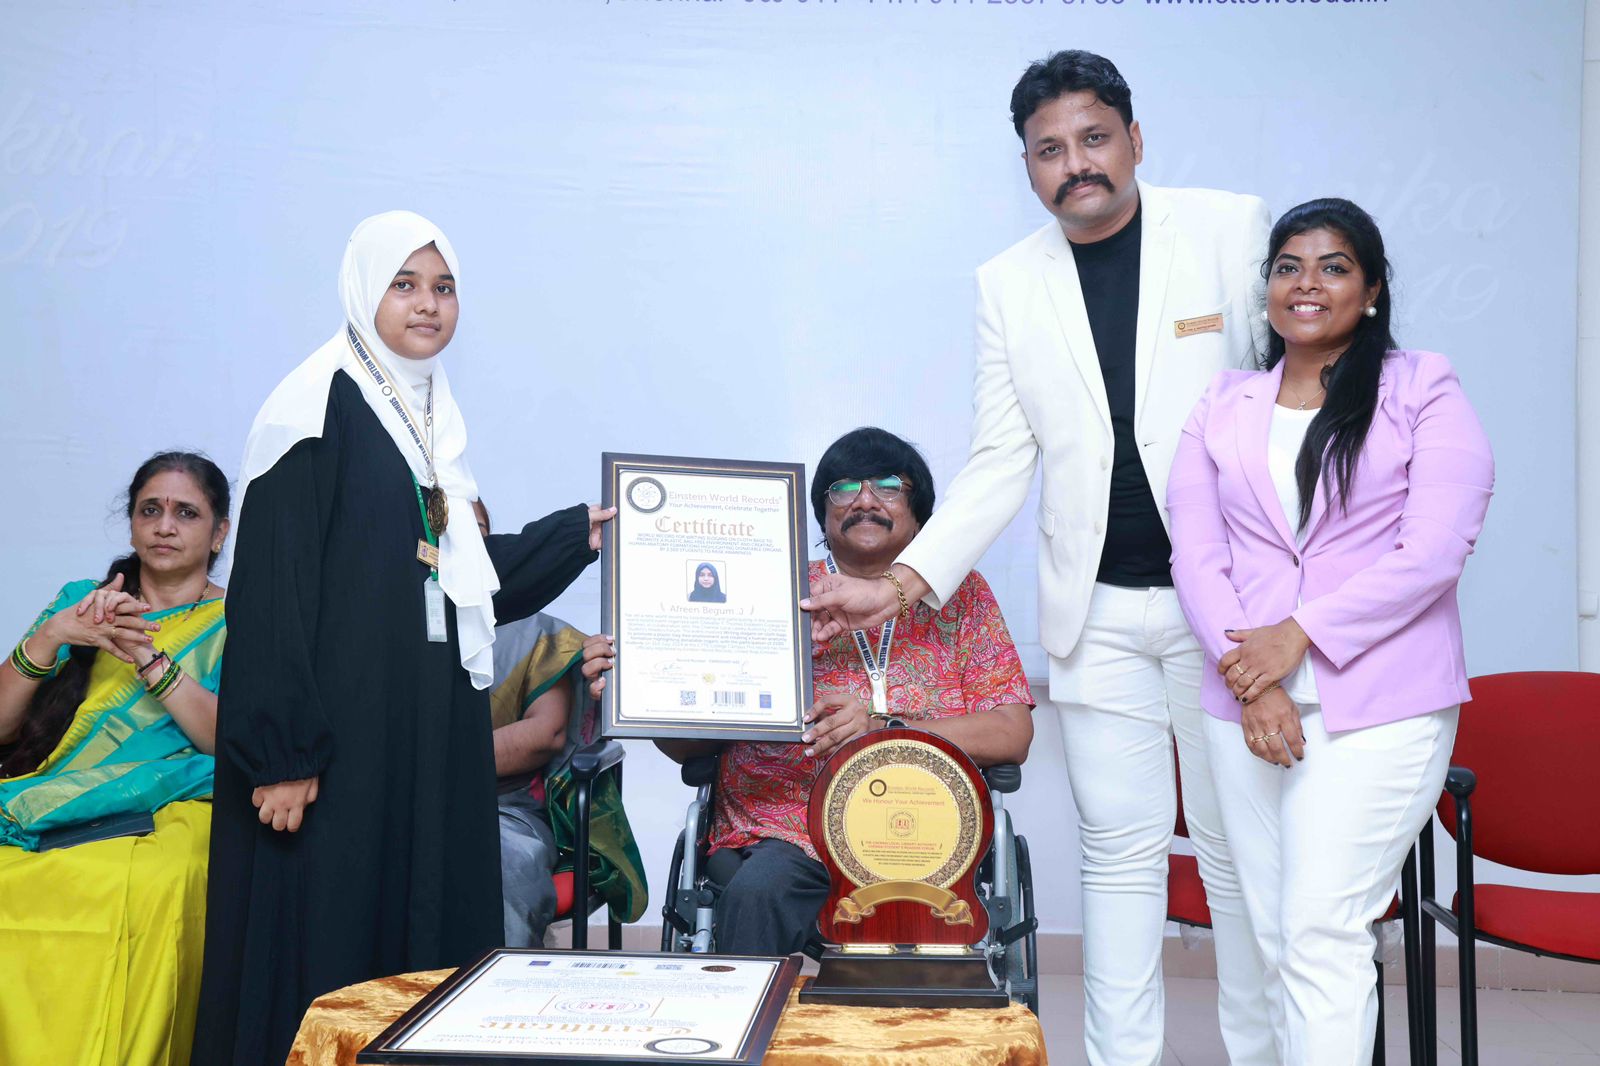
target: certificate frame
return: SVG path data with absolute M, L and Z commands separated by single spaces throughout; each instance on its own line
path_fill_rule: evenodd
M 362 1066 L 426 1066 L 430 1064 L 470 1064 L 474 1066 L 530 1066 L 534 1064 L 610 1064 L 614 1066 L 656 1066 L 667 1061 L 695 1066 L 754 1066 L 762 1061 L 801 967 L 798 957 L 731 956 L 660 953 L 496 948 L 488 951 L 441 982 L 361 1050 L 355 1060 Z M 710 1058 L 691 1054 L 663 1053 L 641 1057 L 535 1052 L 406 1049 L 404 1045 L 503 958 L 517 956 L 620 962 L 648 960 L 727 965 L 731 962 L 762 962 L 775 964 L 772 974 L 762 991 L 759 1004 L 751 1011 L 735 1057 Z
M 609 738 L 637 738 L 798 742 L 806 726 L 803 718 L 813 702 L 810 620 L 798 603 L 810 593 L 809 558 L 806 541 L 808 500 L 804 465 L 796 463 L 605 452 L 602 456 L 602 506 L 618 508 L 618 516 L 603 526 L 601 630 L 617 638 L 616 659 L 601 698 L 601 733 Z M 629 622 L 623 611 L 623 584 L 641 563 L 632 559 L 624 538 L 624 525 L 663 511 L 670 498 L 661 481 L 672 477 L 703 479 L 736 488 L 741 481 L 779 484 L 784 510 L 780 521 L 789 559 L 781 608 L 793 656 L 791 676 L 784 678 L 784 691 L 773 690 L 783 712 L 757 720 L 731 721 L 713 705 L 702 712 L 651 713 L 635 709 L 645 680 L 629 671 Z M 641 491 L 637 487 L 641 482 L 654 485 Z

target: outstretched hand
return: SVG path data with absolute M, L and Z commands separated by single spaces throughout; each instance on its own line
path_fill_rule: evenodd
M 812 581 L 810 597 L 800 602 L 801 608 L 811 613 L 813 641 L 822 643 L 855 629 L 868 629 L 881 624 L 897 614 L 901 606 L 894 587 L 887 579 L 853 577 L 848 575 L 824 573 Z

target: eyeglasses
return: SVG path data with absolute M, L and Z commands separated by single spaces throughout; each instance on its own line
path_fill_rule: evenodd
M 847 506 L 857 499 L 864 487 L 881 502 L 888 503 L 900 498 L 904 491 L 911 487 L 911 483 L 904 480 L 899 475 L 890 475 L 885 477 L 872 479 L 854 479 L 840 480 L 833 483 L 827 489 L 828 498 L 833 505 L 840 507 Z

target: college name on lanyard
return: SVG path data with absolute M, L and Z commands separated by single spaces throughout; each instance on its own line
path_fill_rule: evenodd
M 873 714 L 880 717 L 888 717 L 886 678 L 887 667 L 897 619 L 891 618 L 883 624 L 875 655 L 864 630 L 856 629 L 851 632 L 870 683 Z M 838 574 L 838 568 L 830 553 L 824 561 L 828 574 Z
M 381 366 L 367 350 L 353 327 L 347 324 L 347 336 L 352 349 L 368 374 L 379 387 L 381 392 L 403 424 L 422 456 L 429 479 L 434 484 L 429 487 L 437 486 L 437 478 L 434 472 L 434 463 L 429 440 L 424 438 L 399 391 Z M 430 378 L 425 410 L 425 423 L 431 440 L 433 420 L 433 386 Z

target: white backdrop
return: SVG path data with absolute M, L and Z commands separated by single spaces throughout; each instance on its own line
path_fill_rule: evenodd
M 963 461 L 970 418 L 971 269 L 1047 220 L 1027 187 L 1006 108 L 1025 63 L 1063 46 L 1108 54 L 1128 77 L 1146 139 L 1145 180 L 1259 192 L 1276 211 L 1316 195 L 1348 195 L 1374 212 L 1391 243 L 1401 342 L 1450 354 L 1497 447 L 1499 490 L 1462 592 L 1471 670 L 1572 668 L 1576 661 L 1573 383 L 1581 2 L 1480 0 L 1260 3 L 649 0 L 364 0 L 341 4 L 61 3 L 44 8 L 3 0 L 0 51 L 0 269 L 8 342 L 0 430 L 13 487 L 0 549 L 10 566 L 0 617 L 18 631 L 65 579 L 98 574 L 126 537 L 111 502 L 137 461 L 160 447 L 202 447 L 234 474 L 249 419 L 272 385 L 337 326 L 335 275 L 346 234 L 360 217 L 397 206 L 423 211 L 447 231 L 461 256 L 462 326 L 446 357 L 473 435 L 472 460 L 500 528 L 598 493 L 598 453 L 607 448 L 814 462 L 829 440 L 860 423 L 878 423 L 921 443 L 942 485 Z M 1044 712 L 1017 817 L 1033 838 L 1046 929 L 1077 929 L 1076 848 L 1055 723 Z M 638 743 L 630 750 L 629 803 L 658 890 L 683 789 L 666 761 Z M 1032 522 L 1021 518 L 981 564 L 1037 677 Z M 598 622 L 594 571 L 552 608 L 583 628 Z

